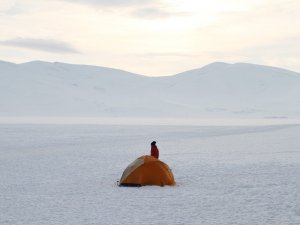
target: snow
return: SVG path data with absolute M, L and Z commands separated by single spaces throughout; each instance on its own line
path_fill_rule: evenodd
M 87 224 L 143 224 L 234 225 L 300 225 L 300 215 L 300 74 L 278 68 L 242 63 L 233 64 L 213 63 L 202 68 L 167 77 L 148 77 L 110 68 L 37 61 L 21 64 L 16 64 L 0 61 L 0 225 Z M 141 155 L 149 154 L 150 142 L 157 140 L 161 158 L 173 171 L 177 185 L 173 187 L 163 187 L 120 188 L 116 184 L 126 166 Z
M 1 124 L 0 129 L 0 225 L 85 224 L 148 224 L 231 225 L 235 224 L 244 225 L 284 225 L 300 225 L 300 156 L 299 125 L 235 126 L 204 126 L 98 125 L 83 125 Z M 175 187 L 157 187 L 125 188 L 116 186 L 116 182 L 128 164 L 141 155 L 150 153 L 150 143 L 156 139 L 160 152 L 161 160 L 167 163 L 173 171 L 177 183 Z
M 278 117 L 299 118 L 300 112 L 300 74 L 278 68 L 250 64 L 236 63 L 238 64 L 213 63 L 202 68 L 167 77 L 148 77 L 110 68 L 59 63 L 51 63 L 37 61 L 23 64 L 0 63 L 0 117 L 18 117 L 22 116 L 33 117 L 130 117 L 134 118 L 139 117 L 177 117 L 184 118 L 188 117 L 201 118 L 255 118 Z

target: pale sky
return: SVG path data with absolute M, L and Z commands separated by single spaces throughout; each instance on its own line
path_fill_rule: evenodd
M 150 76 L 171 75 L 188 70 L 198 68 L 215 61 L 231 63 L 242 62 L 253 63 L 281 67 L 295 71 L 300 73 L 300 0 L 295 0 L 0 0 L 0 60 L 21 63 L 36 60 L 94 65 L 121 69 Z

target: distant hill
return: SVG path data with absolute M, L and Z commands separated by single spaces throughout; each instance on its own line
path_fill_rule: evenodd
M 36 61 L 20 64 L 16 64 L 0 61 L 0 116 L 79 116 L 120 117 L 216 117 L 220 118 L 235 117 L 300 117 L 300 74 L 295 72 L 273 67 L 242 63 L 233 64 L 221 63 L 213 63 L 201 68 L 166 77 L 148 77 L 120 70 L 102 67 Z

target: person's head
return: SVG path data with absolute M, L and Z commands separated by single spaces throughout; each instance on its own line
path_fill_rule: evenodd
M 156 145 L 156 141 L 152 141 L 154 142 L 151 142 L 151 146 Z

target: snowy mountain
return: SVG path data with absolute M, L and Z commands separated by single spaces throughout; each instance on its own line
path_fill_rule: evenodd
M 274 117 L 300 117 L 300 74 L 298 73 L 278 68 L 242 63 L 233 64 L 219 63 L 213 63 L 201 68 L 166 77 L 149 77 L 109 68 L 83 65 L 77 65 L 36 61 L 20 64 L 16 64 L 0 61 L 0 116 L 58 116 L 141 117 Z

